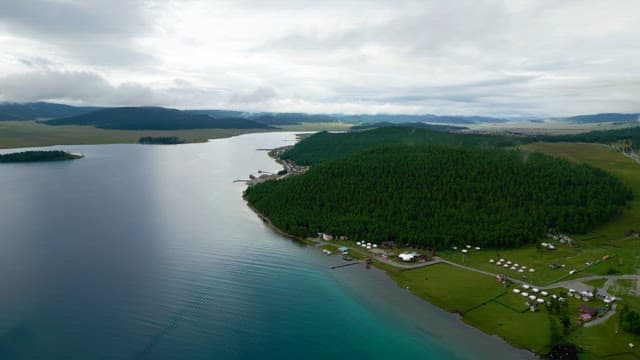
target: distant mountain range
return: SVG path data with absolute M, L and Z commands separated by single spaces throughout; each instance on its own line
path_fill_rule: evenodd
M 0 120 L 30 120 L 74 116 L 91 112 L 100 108 L 96 107 L 80 107 L 44 102 L 36 102 L 32 103 L 0 103 Z
M 382 114 L 378 114 L 374 115 L 336 115 L 342 121 L 352 123 L 385 122 L 396 123 L 419 122 L 436 123 L 457 124 L 461 124 L 494 123 L 501 123 L 508 122 L 508 119 L 504 119 L 492 117 L 474 116 L 443 116 L 427 114 L 421 115 L 404 115 Z
M 228 110 L 179 110 L 156 107 L 117 107 L 111 108 L 89 107 L 80 107 L 44 102 L 32 103 L 0 103 L 0 120 L 37 120 L 56 119 L 46 122 L 52 125 L 75 124 L 90 125 L 103 128 L 122 129 L 170 129 L 223 128 L 264 128 L 305 123 L 332 122 L 342 122 L 366 125 L 388 123 L 392 124 L 411 123 L 421 123 L 467 125 L 483 123 L 502 123 L 515 120 L 503 118 L 478 116 L 443 116 L 427 114 L 421 115 L 400 115 L 386 114 L 364 115 L 247 112 Z M 609 122 L 621 123 L 638 122 L 640 114 L 605 113 L 558 118 L 552 120 L 574 123 L 586 123 Z M 543 122 L 541 118 L 528 121 Z
M 349 129 L 353 131 L 374 129 L 383 127 L 396 126 L 406 126 L 414 128 L 419 128 L 432 130 L 436 131 L 451 132 L 456 132 L 470 129 L 468 127 L 440 124 L 431 124 L 420 122 L 411 122 L 396 124 L 398 123 L 382 122 L 376 123 L 365 123 L 358 125 L 354 125 Z
M 245 118 L 215 118 L 207 115 L 157 107 L 118 107 L 98 110 L 80 115 L 46 121 L 45 123 L 49 125 L 90 125 L 98 128 L 128 130 L 170 130 L 216 128 L 231 128 L 236 129 L 253 128 L 270 128 L 269 126 Z
M 589 123 L 612 122 L 622 123 L 635 122 L 640 122 L 640 114 L 636 113 L 627 114 L 615 113 L 600 113 L 602 114 L 582 115 L 576 116 L 557 119 L 573 123 Z

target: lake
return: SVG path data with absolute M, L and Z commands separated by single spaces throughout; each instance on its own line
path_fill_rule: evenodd
M 262 170 L 276 172 L 281 167 L 258 148 L 272 148 L 295 143 L 294 133 L 265 133 L 213 140 L 207 143 L 166 146 L 132 144 L 52 147 L 87 155 L 81 160 L 49 163 L 0 164 L 0 359 L 233 359 L 276 358 L 338 359 L 356 358 L 387 359 L 405 357 L 425 359 L 505 359 L 532 358 L 530 353 L 512 348 L 499 339 L 483 334 L 394 284 L 382 272 L 360 266 L 331 270 L 341 259 L 301 245 L 272 231 L 248 208 L 240 196 L 246 185 L 232 182 Z

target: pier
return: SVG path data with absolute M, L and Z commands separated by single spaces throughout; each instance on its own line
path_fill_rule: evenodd
M 353 262 L 345 264 L 333 266 L 332 265 L 331 269 L 336 269 L 348 266 L 359 264 L 362 262 L 358 261 L 355 261 L 357 262 Z

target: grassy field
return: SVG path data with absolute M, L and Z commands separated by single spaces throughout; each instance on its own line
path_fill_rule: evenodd
M 471 129 L 481 131 L 501 133 L 506 132 L 525 134 L 536 134 L 557 135 L 574 134 L 592 131 L 618 129 L 628 127 L 637 126 L 637 123 L 615 123 L 611 122 L 591 123 L 572 123 L 561 121 L 547 120 L 543 122 L 518 122 L 496 123 L 485 123 L 468 125 Z
M 529 311 L 521 313 L 516 312 L 496 302 L 491 302 L 483 306 L 472 311 L 464 316 L 464 321 L 470 324 L 489 334 L 496 334 L 517 347 L 529 349 L 541 353 L 547 352 L 549 348 L 549 317 L 545 311 L 533 313 Z
M 33 121 L 0 121 L 0 148 L 34 147 L 40 146 L 124 143 L 137 143 L 139 138 L 147 136 L 157 137 L 176 136 L 187 142 L 205 142 L 209 139 L 222 138 L 248 133 L 271 131 L 321 131 L 325 130 L 346 131 L 353 124 L 337 123 L 304 123 L 299 125 L 285 126 L 275 130 L 261 129 L 206 129 L 184 130 L 116 130 L 100 129 L 90 126 L 51 126 Z
M 613 286 L 610 290 L 615 296 L 621 296 L 623 297 L 630 296 L 634 297 L 637 289 L 637 280 L 632 280 L 622 279 L 616 281 Z
M 603 273 L 607 272 L 610 266 L 617 268 L 616 257 L 611 257 L 606 261 L 602 261 L 603 255 L 611 255 L 614 251 L 606 248 L 580 247 L 576 249 L 565 246 L 558 246 L 557 250 L 551 251 L 539 251 L 534 245 L 520 249 L 471 251 L 465 255 L 458 251 L 449 250 L 438 253 L 441 257 L 464 265 L 498 274 L 502 274 L 538 285 L 546 285 L 559 281 L 583 276 L 594 271 Z M 496 261 L 501 258 L 520 266 L 526 266 L 524 272 L 503 267 L 490 262 L 489 260 Z M 588 267 L 585 263 L 597 260 L 601 260 L 599 264 Z M 575 268 L 578 272 L 572 276 L 568 273 Z M 553 268 L 549 266 L 554 264 L 565 267 Z M 529 272 L 532 267 L 536 272 Z
M 628 344 L 632 343 L 637 345 L 640 339 L 636 336 L 630 335 L 618 329 L 618 317 L 616 314 L 613 318 L 601 325 L 590 327 L 583 327 L 579 328 L 567 337 L 567 341 L 576 344 L 586 351 L 581 358 L 588 359 L 599 359 L 603 358 L 612 359 L 640 359 L 640 353 L 637 348 L 633 349 L 629 348 Z
M 605 277 L 600 279 L 597 279 L 589 281 L 584 281 L 583 283 L 591 287 L 601 288 L 605 283 L 606 281 Z
M 188 142 L 205 142 L 209 139 L 219 138 L 254 132 L 264 132 L 266 129 L 210 129 L 163 131 L 131 130 L 112 130 L 100 129 L 89 126 L 51 126 L 31 121 L 1 121 L 0 126 L 0 148 L 33 147 L 37 146 L 93 144 L 124 143 L 137 143 L 140 137 L 149 136 L 159 137 L 164 136 L 176 136 Z
M 444 264 L 438 264 L 431 266 L 409 270 L 402 270 L 386 265 L 381 267 L 402 287 L 407 288 L 415 294 L 448 311 L 459 313 L 465 322 L 489 334 L 498 335 L 515 346 L 532 350 L 542 354 L 550 350 L 549 317 L 545 307 L 540 307 L 538 312 L 530 312 L 523 297 L 512 292 L 513 287 L 508 287 L 497 282 L 494 278 Z M 568 311 L 574 323 L 581 302 L 572 298 L 568 298 Z M 548 290 L 550 294 L 559 294 L 563 289 Z
M 493 298 L 502 294 L 506 291 L 505 287 L 490 277 L 443 264 L 435 265 L 407 271 L 398 271 L 391 275 L 401 287 L 407 287 L 418 296 L 425 298 L 434 304 L 451 312 L 465 313 L 470 310 L 477 307 Z

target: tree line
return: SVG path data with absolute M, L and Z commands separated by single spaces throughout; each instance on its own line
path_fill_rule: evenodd
M 141 144 L 166 144 L 164 145 L 173 144 L 181 144 L 185 143 L 185 141 L 175 136 L 158 137 L 146 136 L 147 137 L 142 137 L 137 141 Z
M 472 146 L 484 148 L 503 147 L 514 146 L 533 141 L 533 139 L 515 136 L 452 133 L 444 131 L 438 131 L 432 128 L 420 128 L 409 126 L 390 126 L 364 131 L 341 133 L 320 132 L 306 138 L 281 155 L 282 159 L 291 160 L 301 165 L 312 165 L 377 146 L 397 144 L 412 145 L 419 145 L 438 144 L 460 146 Z
M 50 151 L 27 151 L 15 153 L 0 155 L 0 163 L 27 162 L 52 161 L 59 161 L 76 159 L 81 156 L 71 154 L 63 151 L 55 150 Z

